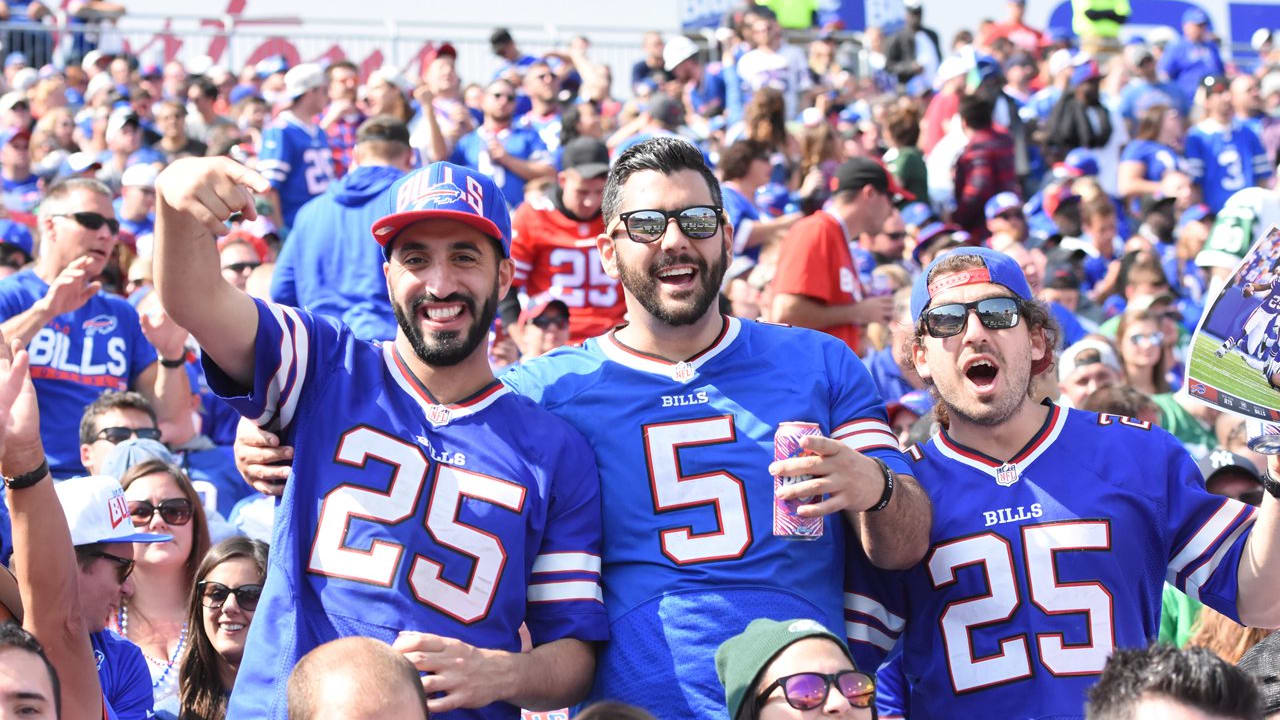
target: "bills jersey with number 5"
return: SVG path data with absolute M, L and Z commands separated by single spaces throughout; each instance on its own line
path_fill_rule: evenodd
M 282 217 L 286 226 L 292 227 L 297 212 L 306 202 L 325 191 L 334 179 L 333 158 L 326 134 L 316 126 L 304 122 L 288 111 L 284 111 L 263 131 L 262 146 L 257 159 L 257 168 L 278 193 Z
M 1082 718 L 1085 698 L 1115 647 L 1144 647 L 1157 638 L 1162 588 L 1165 581 L 1236 620 L 1237 564 L 1255 519 L 1252 506 L 1205 492 L 1196 464 L 1177 440 L 1163 430 L 1129 418 L 1071 410 L 1047 404 L 1047 419 L 1031 441 L 1006 464 L 957 443 L 943 432 L 906 452 L 935 509 L 929 550 L 920 564 L 899 573 L 867 574 L 861 552 L 850 546 L 845 626 L 859 666 L 874 667 L 900 637 L 902 691 L 894 693 L 889 682 L 878 694 L 882 717 L 907 716 L 915 720 L 969 717 L 1024 718 Z
M 840 628 L 845 527 L 842 515 L 827 516 L 823 537 L 809 542 L 772 536 L 774 481 L 767 468 L 774 458 L 774 432 L 782 421 L 817 422 L 823 433 L 885 462 L 902 474 L 910 473 L 885 420 L 885 411 L 869 373 L 847 346 L 828 334 L 725 317 L 719 338 L 687 362 L 673 363 L 629 349 L 610 333 L 535 359 L 504 374 L 502 380 L 583 431 L 594 450 L 601 477 L 605 530 L 603 579 L 613 641 L 599 652 L 592 699 L 611 698 L 643 706 L 662 720 L 726 717 L 724 693 L 715 673 L 714 654 L 720 644 L 756 618 L 813 618 L 835 631 Z
M 535 646 L 566 637 L 598 642 L 608 635 L 600 587 L 600 512 L 598 478 L 592 455 L 580 433 L 496 381 L 465 401 L 450 405 L 436 404 L 390 343 L 367 344 L 330 319 L 258 301 L 253 388 L 239 388 L 206 355 L 204 362 L 210 387 L 246 417 L 282 432 L 282 441 L 295 447 L 293 467 L 275 518 L 267 578 L 236 681 L 228 718 L 286 718 L 285 678 L 305 652 L 338 636 L 363 635 L 391 642 L 402 629 L 454 637 L 477 647 L 519 651 L 518 627 L 527 622 Z M 442 718 L 490 720 L 519 718 L 517 707 L 498 702 L 481 709 L 441 713 Z

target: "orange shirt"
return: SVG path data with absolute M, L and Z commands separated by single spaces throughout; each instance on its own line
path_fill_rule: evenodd
M 782 293 L 802 295 L 825 305 L 849 304 L 863 299 L 863 292 L 855 267 L 844 228 L 839 220 L 826 211 L 818 211 L 794 224 L 780 245 L 776 270 L 771 289 L 775 295 Z M 843 324 L 820 329 L 842 340 L 857 353 L 861 350 L 862 327 L 852 324 Z
M 539 197 L 520 206 L 513 214 L 511 256 L 515 267 L 514 284 L 531 297 L 544 295 L 562 300 L 570 308 L 570 341 L 576 343 L 603 333 L 621 323 L 626 310 L 621 286 L 604 272 L 596 246 L 596 237 L 604 231 L 603 219 L 598 216 L 591 221 L 581 222 L 562 214 L 549 198 Z

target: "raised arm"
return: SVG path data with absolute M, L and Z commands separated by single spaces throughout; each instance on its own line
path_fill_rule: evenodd
M 14 550 L 13 563 L 25 612 L 23 626 L 39 639 L 56 670 L 61 683 L 62 717 L 66 720 L 100 720 L 103 716 L 103 697 L 87 627 L 82 620 L 77 581 L 78 569 L 69 529 L 49 475 L 41 442 L 35 393 L 28 375 L 28 355 L 16 341 L 12 346 L 0 336 L 0 452 L 2 471 L 6 477 L 21 476 L 42 467 L 42 475 L 31 487 L 7 489 L 6 499 L 11 517 Z
M 225 157 L 208 158 L 185 158 L 172 163 L 157 179 L 154 281 L 166 312 L 179 326 L 187 329 L 224 372 L 242 385 L 252 382 L 257 316 L 254 301 L 222 279 L 215 238 L 226 232 L 225 220 L 238 211 L 250 219 L 257 217 L 251 192 L 265 193 L 271 190 L 268 181 L 256 172 Z

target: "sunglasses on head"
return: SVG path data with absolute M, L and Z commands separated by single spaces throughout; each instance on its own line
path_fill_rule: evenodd
M 252 271 L 261 265 L 261 263 L 249 261 L 250 262 L 243 262 L 231 263 L 223 267 L 224 270 L 228 270 L 234 273 L 239 274 L 248 271 Z
M 966 328 L 970 311 L 976 311 L 980 321 L 985 328 L 993 330 L 1009 329 L 1018 325 L 1020 313 L 1018 302 L 1012 297 L 991 297 L 967 303 L 952 303 L 936 306 L 925 311 L 923 318 L 925 328 L 929 335 L 936 338 L 952 337 L 962 332 Z
M 156 513 L 159 513 L 164 522 L 171 526 L 179 526 L 187 524 L 192 519 L 193 509 L 191 501 L 185 498 L 174 498 L 161 501 L 155 505 L 147 501 L 129 501 L 129 510 L 132 521 L 136 528 L 148 525 Z
M 261 595 L 263 587 L 261 584 L 252 584 L 231 588 L 220 583 L 209 581 L 201 581 L 197 586 L 201 596 L 203 606 L 210 609 L 217 609 L 222 608 L 229 596 L 234 595 L 238 607 L 242 610 L 251 612 L 255 610 Z
M 89 230 L 98 230 L 105 224 L 113 235 L 118 233 L 120 225 L 118 221 L 114 218 L 110 218 L 96 212 L 82 211 L 83 212 L 63 213 L 53 215 L 53 217 L 67 217 L 71 218 L 81 226 Z
M 119 583 L 123 584 L 131 574 L 134 568 L 134 560 L 120 557 L 113 554 L 102 551 L 89 552 L 88 555 L 95 558 L 105 559 L 113 563 L 116 567 L 117 574 Z
M 568 326 L 568 319 L 558 315 L 543 315 L 535 318 L 530 321 L 534 326 L 541 330 L 546 330 L 552 328 L 564 328 Z
M 635 242 L 646 243 L 655 242 L 665 235 L 669 221 L 674 219 L 682 232 L 691 239 L 697 240 L 710 238 L 719 230 L 722 217 L 722 207 L 710 205 L 695 205 L 676 210 L 642 209 L 619 214 L 617 222 L 624 226 L 630 239 Z
M 848 670 L 837 673 L 829 674 L 813 672 L 803 672 L 778 678 L 765 689 L 757 698 L 757 710 L 763 706 L 776 688 L 782 688 L 786 702 L 793 708 L 800 710 L 811 710 L 820 708 L 826 701 L 833 684 L 853 707 L 866 708 L 871 706 L 874 696 L 875 684 L 872 678 L 865 674 L 856 670 Z
M 156 428 L 107 427 L 98 431 L 95 436 L 95 440 L 105 440 L 113 444 L 118 444 L 134 437 L 151 440 L 159 440 L 162 432 Z

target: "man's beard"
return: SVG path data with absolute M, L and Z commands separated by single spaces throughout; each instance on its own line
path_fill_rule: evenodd
M 446 367 L 456 365 L 471 355 L 476 347 L 487 340 L 487 335 L 496 315 L 498 298 L 496 289 L 485 302 L 481 311 L 477 315 L 474 299 L 459 293 L 454 293 L 442 299 L 430 294 L 421 295 L 414 299 L 408 313 L 398 302 L 391 303 L 398 324 L 419 359 L 430 367 Z M 465 332 L 454 330 L 435 332 L 431 333 L 431 346 L 417 323 L 418 309 L 424 304 L 438 302 L 461 302 L 473 319 L 471 326 Z
M 678 256 L 664 256 L 657 259 L 643 272 L 637 272 L 622 262 L 617 263 L 621 283 L 637 300 L 646 311 L 667 325 L 678 326 L 693 324 L 704 316 L 712 303 L 717 301 L 720 284 L 727 267 L 728 259 L 728 250 L 722 246 L 717 264 L 710 269 L 702 257 L 689 254 L 682 254 Z M 657 273 L 664 268 L 687 263 L 696 267 L 698 279 L 691 305 L 681 305 L 677 307 L 664 306 Z

